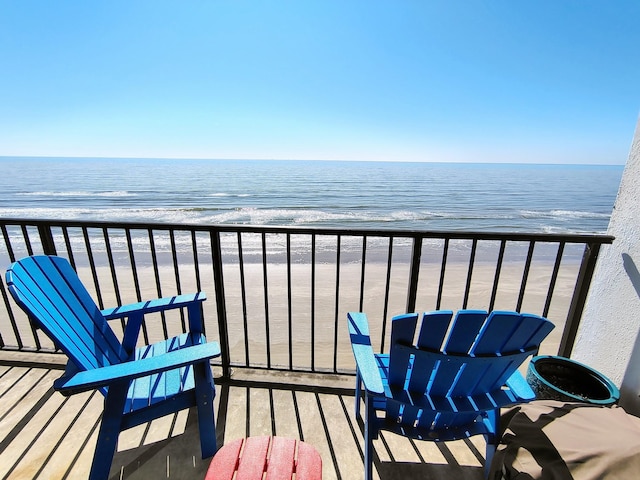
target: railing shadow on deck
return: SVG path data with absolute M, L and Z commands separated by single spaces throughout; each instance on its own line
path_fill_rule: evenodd
M 276 435 L 304 440 L 318 450 L 323 461 L 323 480 L 363 478 L 363 423 L 354 417 L 353 378 L 335 375 L 297 374 L 245 370 L 227 379 L 217 379 L 216 416 L 219 445 L 247 436 Z M 65 398 L 51 389 L 51 381 L 63 372 L 57 368 L 53 370 L 0 359 L 0 385 L 7 412 L 0 417 L 0 475 L 4 478 L 86 478 L 100 420 L 100 395 L 92 392 Z M 110 479 L 185 478 L 204 478 L 210 459 L 201 460 L 196 409 L 191 409 L 123 432 L 112 465 Z M 406 478 L 463 479 L 483 479 L 482 439 L 439 444 L 409 440 L 392 434 L 383 433 L 375 442 L 374 477 L 383 480 Z

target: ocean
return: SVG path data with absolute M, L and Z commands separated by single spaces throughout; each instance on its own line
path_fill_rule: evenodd
M 25 218 L 217 224 L 267 225 L 416 230 L 454 230 L 541 233 L 606 233 L 624 166 L 500 164 L 461 164 L 385 162 L 189 160 L 145 159 L 43 158 L 0 157 L 0 172 L 4 186 L 0 191 L 0 216 L 7 218 Z

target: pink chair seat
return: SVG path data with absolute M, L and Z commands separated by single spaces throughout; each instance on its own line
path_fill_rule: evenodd
M 231 480 L 237 471 L 236 480 L 282 480 L 291 479 L 295 476 L 296 480 L 322 480 L 322 463 L 320 455 L 312 446 L 298 440 L 280 437 L 261 436 L 239 439 L 223 446 L 216 454 L 212 460 L 204 480 Z

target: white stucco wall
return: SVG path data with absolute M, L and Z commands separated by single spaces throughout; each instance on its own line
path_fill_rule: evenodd
M 639 120 L 608 229 L 609 234 L 615 236 L 613 244 L 602 248 L 578 333 L 571 357 L 596 369 L 608 376 L 621 390 L 621 405 L 631 413 L 640 415 L 640 190 L 640 124 Z

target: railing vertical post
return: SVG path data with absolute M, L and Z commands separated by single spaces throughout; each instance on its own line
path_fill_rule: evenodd
M 38 225 L 38 230 L 43 251 L 44 255 L 57 255 L 57 253 L 50 225 Z
M 591 282 L 595 268 L 600 248 L 600 243 L 592 242 L 586 243 L 578 276 L 575 287 L 558 351 L 558 354 L 565 357 L 570 357 L 572 351 Z
M 415 312 L 419 274 L 421 258 L 422 246 L 423 241 L 421 237 L 415 236 L 413 240 L 410 275 L 409 280 L 406 313 Z
M 217 313 L 218 320 L 219 338 L 221 350 L 222 372 L 223 378 L 227 379 L 231 377 L 230 360 L 230 354 L 228 330 L 224 285 L 223 270 L 222 253 L 220 241 L 220 231 L 211 231 L 212 257 Z

